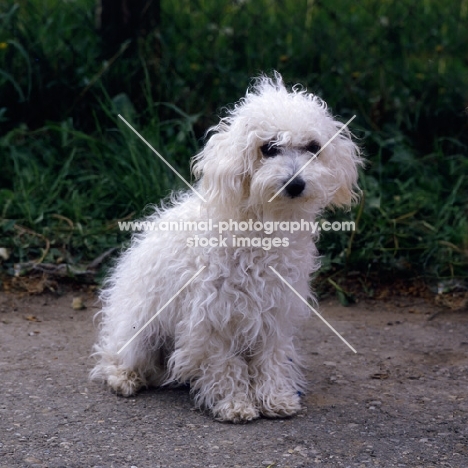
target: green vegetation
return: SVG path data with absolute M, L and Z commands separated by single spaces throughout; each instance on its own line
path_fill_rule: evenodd
M 116 230 L 116 219 L 139 217 L 173 189 L 184 188 L 176 176 L 116 117 L 121 112 L 181 173 L 190 178 L 188 161 L 201 145 L 204 131 L 216 121 L 222 107 L 242 97 L 250 77 L 277 69 L 289 84 L 302 83 L 324 98 L 343 122 L 356 113 L 352 127 L 369 162 L 360 182 L 366 196 L 351 214 L 329 213 L 330 219 L 357 219 L 359 229 L 354 235 L 333 233 L 323 237 L 319 246 L 329 269 L 346 267 L 366 272 L 385 270 L 435 277 L 466 277 L 468 262 L 468 124 L 465 109 L 468 103 L 468 63 L 466 59 L 468 0 L 381 1 L 207 0 L 162 1 L 160 30 L 123 43 L 107 57 L 95 25 L 95 0 L 27 0 L 20 2 L 6 0 L 0 13 L 0 246 L 10 253 L 1 265 L 12 274 L 18 262 L 26 272 L 31 263 L 66 264 L 70 267 L 84 266 L 111 247 L 119 247 L 129 236 Z

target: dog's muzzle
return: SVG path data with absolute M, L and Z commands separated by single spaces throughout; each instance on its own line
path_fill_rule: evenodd
M 290 198 L 295 198 L 301 195 L 305 188 L 306 183 L 305 183 L 303 179 L 299 177 L 296 177 L 283 189 Z

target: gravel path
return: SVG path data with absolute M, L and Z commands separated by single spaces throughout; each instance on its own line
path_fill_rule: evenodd
M 72 310 L 70 294 L 57 298 L 51 296 L 19 297 L 1 293 L 0 301 L 0 467 L 103 467 L 146 468 L 201 467 L 205 468 L 316 467 L 441 467 L 468 468 L 468 312 L 443 312 L 429 320 L 436 310 L 422 302 L 370 302 L 344 308 L 333 302 L 321 304 L 323 314 L 359 352 L 355 356 L 317 317 L 310 317 L 299 341 L 309 369 L 310 392 L 303 398 L 304 409 L 298 416 L 287 420 L 261 419 L 246 425 L 221 424 L 193 408 L 187 388 L 144 391 L 134 398 L 119 398 L 86 378 L 93 363 L 88 358 L 95 335 L 93 298 L 85 297 L 86 310 Z

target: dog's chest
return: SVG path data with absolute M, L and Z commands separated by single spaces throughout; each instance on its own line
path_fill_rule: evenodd
M 222 252 L 217 252 L 216 258 L 211 258 L 209 264 L 210 273 L 213 279 L 212 284 L 213 298 L 234 321 L 261 315 L 277 309 L 290 310 L 291 302 L 296 303 L 296 299 L 292 300 L 293 294 L 287 284 L 291 285 L 300 295 L 307 296 L 308 292 L 308 279 L 310 272 L 314 270 L 314 256 L 310 249 L 298 252 L 291 256 L 291 251 L 252 249 L 239 249 L 230 252 L 228 248 Z

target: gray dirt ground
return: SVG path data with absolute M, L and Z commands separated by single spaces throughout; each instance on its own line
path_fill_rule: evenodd
M 468 313 L 444 311 L 428 320 L 438 310 L 421 301 L 366 302 L 347 309 L 329 301 L 322 304 L 322 313 L 359 352 L 355 355 L 315 317 L 311 317 L 302 333 L 300 344 L 308 366 L 310 390 L 303 400 L 303 413 L 286 421 L 261 419 L 246 425 L 221 424 L 193 409 L 187 388 L 148 390 L 131 399 L 117 397 L 99 385 L 86 380 L 92 363 L 88 357 L 96 333 L 92 318 L 97 309 L 93 297 L 85 297 L 87 309 L 79 311 L 71 309 L 71 295 L 21 297 L 1 293 L 0 301 L 0 467 L 211 467 L 243 468 L 272 467 L 442 467 L 468 468 Z

